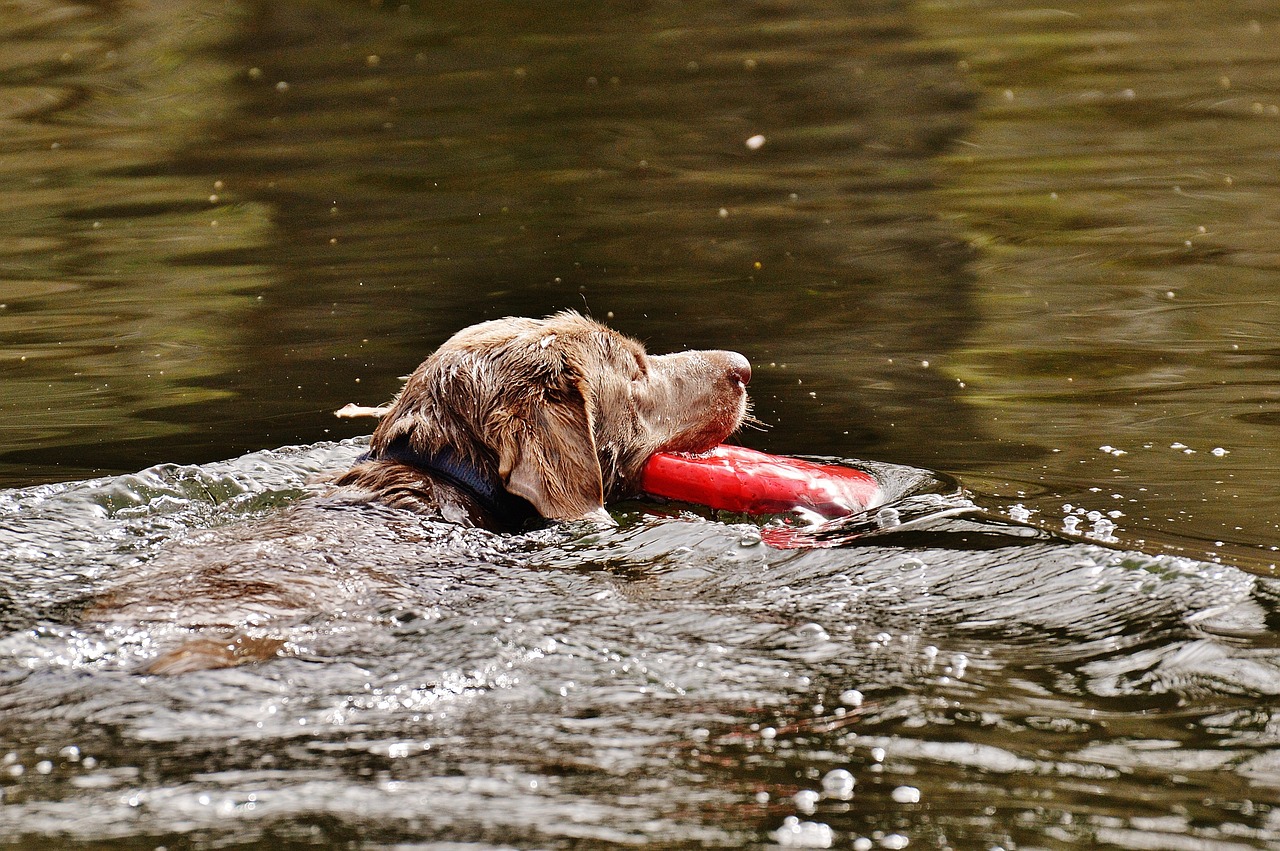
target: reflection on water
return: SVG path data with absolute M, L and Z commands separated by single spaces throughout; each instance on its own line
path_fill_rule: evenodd
M 6 840 L 169 845 L 461 842 L 515 847 L 700 846 L 1259 848 L 1277 844 L 1276 588 L 1215 559 L 1267 574 L 1279 547 L 1275 135 L 1280 125 L 1278 11 L 1245 0 L 1048 8 L 1008 2 L 776 2 L 522 6 L 486 0 L 456 7 L 308 0 L 287 4 L 30 0 L 0 14 L 0 388 L 4 450 L 0 492 L 0 790 Z M 82 621 L 83 607 L 168 553 L 280 531 L 311 474 L 339 466 L 358 450 L 345 444 L 245 455 L 249 450 L 349 436 L 364 426 L 331 419 L 344 402 L 381 403 L 431 348 L 462 325 L 504 314 L 536 315 L 583 307 L 660 350 L 716 345 L 750 355 L 757 414 L 774 427 L 745 440 L 770 451 L 878 459 L 954 472 L 985 506 L 1049 528 L 1113 534 L 1130 549 L 1097 549 L 957 516 L 859 544 L 860 525 L 830 530 L 832 548 L 774 550 L 754 527 L 627 506 L 618 532 L 450 540 L 449 559 L 428 555 L 441 532 L 374 513 L 332 513 L 282 537 L 297 548 L 311 529 L 328 566 L 379 569 L 393 587 L 288 627 L 296 656 L 264 666 L 169 680 L 132 675 L 163 631 Z
M 198 14 L 180 4 L 144 4 L 122 30 L 112 13 L 74 4 L 34 3 L 6 10 L 0 29 L 0 123 L 3 127 L 3 206 L 0 248 L 0 334 L 7 449 L 32 453 L 8 465 L 8 479 L 70 478 L 83 470 L 115 464 L 109 451 L 98 462 L 74 445 L 110 445 L 167 438 L 185 429 L 150 416 L 149 411 L 227 395 L 200 382 L 234 367 L 228 355 L 237 344 L 234 327 L 251 304 L 239 292 L 252 285 L 252 274 L 237 266 L 197 267 L 182 261 L 196 251 L 262 239 L 270 225 L 264 208 L 251 204 L 211 213 L 212 180 L 157 167 L 208 136 L 230 102 L 231 67 L 210 55 L 210 49 L 240 17 L 227 11 Z
M 0 493 L 2 636 L 0 640 L 0 783 L 7 841 L 208 847 L 454 841 L 485 847 L 758 847 L 1149 847 L 1264 848 L 1276 843 L 1273 697 L 1280 691 L 1280 659 L 1273 631 L 1280 591 L 1268 580 L 1226 567 L 1056 543 L 1014 528 L 946 518 L 867 548 L 771 549 L 757 526 L 628 506 L 616 531 L 568 526 L 515 537 L 452 529 L 398 511 L 329 509 L 302 500 L 316 474 L 348 464 L 362 446 L 350 442 L 251 455 L 206 467 L 161 466 L 136 475 Z M 183 627 L 170 621 L 166 588 L 262 615 L 259 590 L 235 600 L 224 589 L 253 586 L 271 568 L 322 579 L 323 603 L 302 619 L 281 610 L 266 630 L 284 641 L 290 656 L 262 665 L 164 678 L 133 674 Z M 99 618 L 121 587 L 156 591 L 153 611 L 115 599 L 117 618 Z M 218 559 L 228 566 L 219 583 L 200 573 Z M 184 585 L 165 577 L 183 563 L 191 571 Z M 214 622 L 222 615 L 202 602 L 194 613 Z
M 946 3 L 927 27 L 934 44 L 962 55 L 966 78 L 989 94 L 969 132 L 948 157 L 947 205 L 952 219 L 982 247 L 972 266 L 982 320 L 944 365 L 971 388 L 966 396 L 986 430 L 998 440 L 1042 447 L 1035 464 L 973 459 L 965 467 L 1011 478 L 998 489 L 1058 518 L 1063 500 L 1097 510 L 1124 512 L 1119 524 L 1135 535 L 1178 532 L 1216 542 L 1209 550 L 1240 559 L 1238 544 L 1263 544 L 1257 562 L 1270 566 L 1280 537 L 1275 417 L 1277 298 L 1273 203 L 1279 186 L 1271 162 L 1280 113 L 1275 10 L 1250 4 L 1168 4 L 1153 15 L 1134 7 L 1093 5 L 1079 14 Z

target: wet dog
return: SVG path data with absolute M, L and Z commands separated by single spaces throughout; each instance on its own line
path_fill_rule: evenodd
M 543 319 L 505 318 L 468 327 L 445 342 L 412 374 L 393 403 L 383 409 L 368 451 L 336 479 L 323 505 L 373 504 L 429 516 L 450 526 L 513 532 L 556 520 L 612 524 L 605 503 L 637 495 L 641 469 L 654 452 L 702 452 L 723 441 L 746 419 L 751 366 L 742 355 L 728 351 L 689 351 L 652 357 L 638 342 L 576 313 L 564 312 Z M 299 626 L 332 613 L 413 603 L 412 578 L 375 564 L 370 554 L 398 535 L 420 535 L 422 531 L 379 512 L 319 511 L 305 503 L 258 522 L 219 528 L 193 536 L 165 550 L 119 582 L 86 613 L 90 621 L 143 629 L 162 652 L 145 667 L 150 673 L 178 673 L 265 660 L 286 651 Z
M 727 351 L 689 351 L 659 356 L 648 355 L 639 343 L 576 313 L 562 313 L 542 320 L 506 318 L 466 328 L 447 341 L 412 374 L 394 403 L 383 414 L 366 457 L 338 479 L 338 484 L 384 504 L 440 514 L 453 522 L 508 531 L 542 519 L 610 521 L 604 503 L 638 494 L 639 471 L 654 452 L 702 452 L 721 442 L 741 425 L 746 412 L 750 364 L 742 355 Z

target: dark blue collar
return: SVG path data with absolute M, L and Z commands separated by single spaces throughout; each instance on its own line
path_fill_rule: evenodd
M 422 453 L 413 448 L 407 435 L 401 435 L 380 451 L 369 450 L 357 458 L 356 463 L 373 460 L 387 460 L 402 463 L 433 474 L 442 478 L 473 495 L 483 508 L 498 519 L 532 513 L 527 501 L 508 493 L 499 483 L 483 474 L 480 469 L 447 447 L 435 453 L 428 454 Z

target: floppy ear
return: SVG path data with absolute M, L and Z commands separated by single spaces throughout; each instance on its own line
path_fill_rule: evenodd
M 559 520 L 587 519 L 612 525 L 613 521 L 603 507 L 603 478 L 594 437 L 592 416 L 585 398 L 577 386 L 554 395 L 546 394 L 526 402 L 521 409 L 513 412 L 499 430 L 498 449 L 499 475 L 508 491 L 529 501 L 544 518 Z

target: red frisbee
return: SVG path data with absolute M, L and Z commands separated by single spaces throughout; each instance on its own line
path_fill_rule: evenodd
M 866 472 L 834 464 L 820 464 L 790 457 L 776 456 L 741 447 L 721 445 L 702 455 L 656 453 L 647 463 L 642 474 L 642 489 L 650 495 L 706 505 L 712 508 L 750 514 L 769 514 L 805 510 L 830 518 L 856 513 L 883 503 L 884 496 L 876 479 Z

